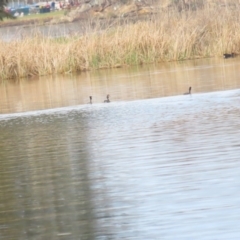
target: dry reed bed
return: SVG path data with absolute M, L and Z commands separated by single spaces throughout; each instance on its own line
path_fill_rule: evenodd
M 183 60 L 188 59 L 209 57 L 214 56 L 220 56 L 225 52 L 240 52 L 240 15 L 236 12 L 228 10 L 211 10 L 208 9 L 195 12 L 188 12 L 180 14 L 176 12 L 168 13 L 163 13 L 159 16 L 151 20 L 116 27 L 103 30 L 99 29 L 95 29 L 94 33 L 87 33 L 81 36 L 73 36 L 56 39 L 38 36 L 10 42 L 0 42 L 0 78 L 3 79 L 26 77 L 34 75 L 38 76 L 51 74 L 81 71 L 94 69 L 118 67 L 120 66 L 165 61 Z

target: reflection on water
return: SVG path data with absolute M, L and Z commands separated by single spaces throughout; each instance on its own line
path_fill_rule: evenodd
M 143 239 L 189 240 L 196 239 L 240 240 L 240 193 L 240 166 L 239 162 L 240 148 L 240 90 L 210 92 L 214 90 L 237 88 L 239 83 L 234 76 L 238 73 L 228 70 L 229 66 L 237 66 L 237 62 L 226 62 L 224 66 L 199 67 L 194 70 L 186 63 L 170 65 L 158 69 L 151 67 L 125 72 L 118 70 L 96 73 L 83 74 L 70 80 L 66 79 L 46 80 L 28 83 L 23 81 L 16 85 L 9 83 L 2 84 L 1 93 L 3 100 L 1 104 L 4 113 L 0 117 L 0 239 Z M 93 94 L 95 102 L 102 102 L 106 93 L 110 93 L 115 101 L 109 104 L 77 105 L 88 101 L 88 95 Z M 23 113 L 6 114 L 15 111 L 16 102 L 22 107 L 17 110 L 22 111 L 71 105 L 76 106 Z M 229 72 L 232 82 L 207 71 L 218 67 L 219 71 Z M 186 96 L 178 95 L 187 90 L 189 85 L 193 85 L 194 95 Z M 13 97 L 19 87 L 20 95 Z M 29 103 L 31 99 L 35 104 Z
M 16 82 L 5 81 L 0 84 L 0 94 L 1 98 L 0 107 L 0 113 L 18 112 L 77 105 L 81 104 L 85 104 L 89 102 L 89 96 L 92 95 L 94 104 L 103 102 L 107 94 L 110 94 L 110 99 L 115 102 L 118 101 L 127 101 L 140 99 L 155 98 L 177 95 L 180 95 L 188 90 L 189 86 L 193 86 L 193 93 L 199 93 L 240 88 L 239 72 L 240 62 L 238 58 L 226 60 L 222 59 L 211 59 L 205 60 L 187 61 L 175 63 L 167 63 L 159 65 L 149 65 L 141 67 L 119 69 L 105 70 L 94 72 L 89 72 L 74 76 L 66 75 L 67 76 L 48 77 L 37 79 L 24 80 L 22 79 Z

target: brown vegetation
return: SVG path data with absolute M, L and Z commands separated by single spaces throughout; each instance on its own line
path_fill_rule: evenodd
M 64 73 L 96 69 L 118 67 L 128 65 L 167 61 L 171 61 L 220 56 L 226 52 L 240 52 L 240 31 L 239 27 L 240 17 L 238 11 L 227 9 L 216 9 L 207 8 L 197 11 L 186 11 L 182 12 L 174 11 L 169 11 L 153 16 L 149 19 L 141 22 L 124 24 L 120 24 L 112 28 L 108 28 L 104 30 L 95 26 L 94 30 L 90 31 L 86 31 L 86 34 L 79 36 L 70 36 L 66 38 L 46 38 L 39 36 L 11 42 L 0 42 L 0 78 L 3 79 L 25 77 L 36 75 L 43 75 L 59 73 Z

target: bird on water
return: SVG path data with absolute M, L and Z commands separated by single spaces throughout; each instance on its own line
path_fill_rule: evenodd
M 233 53 L 228 54 L 230 53 L 226 53 L 222 55 L 224 56 L 222 57 L 227 58 L 232 58 L 236 56 L 236 55 L 237 54 Z
M 92 104 L 92 96 L 89 96 L 90 100 L 89 104 Z
M 188 95 L 191 94 L 191 85 L 189 88 L 189 91 L 185 93 L 184 94 L 184 95 Z
M 109 103 L 111 101 L 109 99 L 110 95 L 109 94 L 105 97 L 108 99 L 104 100 L 104 103 Z

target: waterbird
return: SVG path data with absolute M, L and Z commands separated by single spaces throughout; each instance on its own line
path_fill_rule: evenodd
M 230 53 L 226 53 L 222 55 L 224 56 L 222 57 L 227 58 L 232 58 L 236 56 L 236 55 L 237 54 L 233 53 L 228 54 Z
M 110 95 L 109 94 L 105 97 L 108 99 L 104 100 L 104 103 L 109 103 L 111 101 L 109 99 Z
M 189 88 L 189 92 L 184 93 L 184 95 L 188 95 L 191 94 L 191 85 Z
M 89 104 L 92 104 L 92 96 L 89 96 L 90 100 Z

